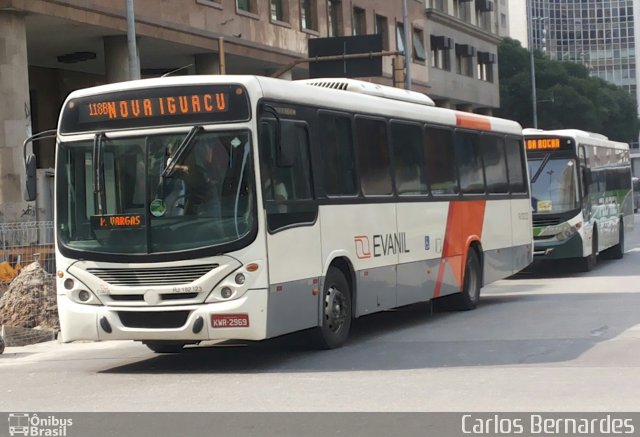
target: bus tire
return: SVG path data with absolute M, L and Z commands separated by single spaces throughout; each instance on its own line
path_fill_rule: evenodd
M 149 349 L 156 353 L 179 353 L 183 351 L 183 348 L 186 343 L 181 342 L 167 341 L 149 341 L 144 343 Z
M 321 302 L 322 308 L 322 317 L 321 324 L 315 330 L 316 343 L 319 349 L 331 349 L 341 347 L 346 341 L 349 334 L 351 323 L 352 306 L 351 291 L 348 283 L 342 271 L 336 267 L 331 266 L 328 270 L 327 274 L 325 278 Z
M 480 293 L 482 285 L 481 280 L 481 266 L 476 249 L 470 248 L 468 254 L 465 267 L 463 288 L 461 292 L 456 295 L 456 309 L 465 311 L 472 310 L 476 308 L 480 298 Z

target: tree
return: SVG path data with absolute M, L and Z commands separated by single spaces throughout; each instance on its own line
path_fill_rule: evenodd
M 534 54 L 536 77 L 538 127 L 542 129 L 558 129 L 573 128 L 599 133 L 617 141 L 630 142 L 637 141 L 640 129 L 635 98 L 622 88 L 595 77 L 590 77 L 588 68 L 578 63 L 554 61 L 537 51 Z M 499 71 L 501 106 L 495 115 L 517 121 L 524 127 L 532 127 L 531 77 L 530 70 L 530 53 L 516 40 L 505 38 L 499 48 Z

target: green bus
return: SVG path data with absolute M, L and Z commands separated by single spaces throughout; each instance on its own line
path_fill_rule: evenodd
M 579 130 L 552 130 L 524 129 L 524 134 L 531 181 L 531 194 L 535 261 L 547 260 L 572 259 L 582 271 L 590 271 L 595 266 L 598 255 L 619 259 L 624 256 L 625 238 L 633 228 L 633 197 L 631 164 L 628 144 L 612 141 L 602 135 Z

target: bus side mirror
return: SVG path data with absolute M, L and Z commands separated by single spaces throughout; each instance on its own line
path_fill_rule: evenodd
M 277 145 L 276 165 L 279 167 L 292 167 L 295 165 L 297 140 L 295 125 L 292 123 L 282 122 L 280 128 L 279 142 Z
M 25 187 L 24 200 L 29 202 L 30 201 L 34 201 L 36 198 L 36 156 L 32 153 L 27 155 L 25 161 L 25 166 L 26 176 Z
M 23 143 L 23 156 L 26 176 L 24 197 L 25 201 L 34 201 L 36 198 L 36 157 L 34 153 L 27 154 L 27 148 L 28 144 L 37 141 L 50 138 L 52 139 L 56 137 L 56 129 L 51 129 L 37 133 L 25 139 Z

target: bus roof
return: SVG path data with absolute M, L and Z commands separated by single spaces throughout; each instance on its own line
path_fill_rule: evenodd
M 165 87 L 185 85 L 199 85 L 233 83 L 245 86 L 250 93 L 259 93 L 266 98 L 291 102 L 298 101 L 305 104 L 339 110 L 351 111 L 375 115 L 400 118 L 464 128 L 469 128 L 522 136 L 522 127 L 515 121 L 449 109 L 430 106 L 428 96 L 421 103 L 412 92 L 403 93 L 390 87 L 380 86 L 366 82 L 366 86 L 351 86 L 358 91 L 347 89 L 320 88 L 316 85 L 322 79 L 293 81 L 250 75 L 192 75 L 188 76 L 155 78 L 109 84 L 73 91 L 66 100 L 92 95 L 145 88 Z M 365 93 L 374 88 L 383 90 L 377 95 Z M 351 79 L 341 79 L 352 84 L 365 83 Z M 405 100 L 401 100 L 405 94 L 409 97 Z M 333 78 L 326 81 L 337 81 Z
M 629 149 L 629 145 L 626 143 L 616 141 L 608 139 L 606 136 L 596 133 L 575 129 L 544 130 L 540 129 L 527 128 L 523 130 L 524 136 L 560 136 L 573 138 L 578 143 L 583 143 L 603 147 L 607 147 L 617 149 Z

